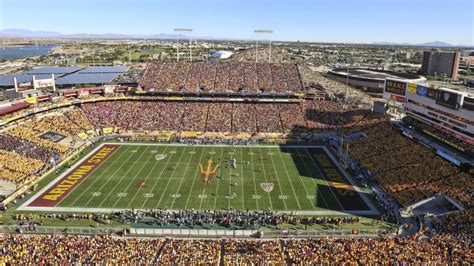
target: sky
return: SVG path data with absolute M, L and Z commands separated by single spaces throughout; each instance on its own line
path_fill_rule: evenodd
M 474 0 L 94 0 L 0 0 L 0 29 L 17 28 L 33 30 L 52 31 L 68 34 L 77 33 L 101 33 L 146 34 L 172 33 L 174 28 L 192 28 L 194 36 L 204 36 L 220 38 L 255 39 L 254 29 L 272 29 L 274 32 L 271 38 L 275 40 L 296 41 L 367 43 L 378 42 L 417 43 L 440 41 L 458 45 L 474 45 Z

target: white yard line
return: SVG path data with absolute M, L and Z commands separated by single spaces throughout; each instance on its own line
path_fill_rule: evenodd
M 301 211 L 301 207 L 298 199 L 299 199 L 295 191 L 287 168 L 281 151 L 277 152 L 279 153 L 281 160 L 282 163 L 285 169 L 286 174 L 289 180 L 294 194 L 298 202 L 298 203 Z M 304 183 L 302 180 L 300 175 L 298 173 L 298 176 L 305 190 L 306 194 L 307 196 L 308 194 L 308 192 Z M 309 202 L 310 200 L 311 206 L 313 205 L 311 200 L 306 197 L 305 197 Z M 290 155 L 291 157 L 291 152 Z
M 207 185 L 204 185 L 202 191 L 201 190 L 201 195 L 204 195 L 206 191 Z M 201 197 L 199 205 L 199 209 L 202 209 L 202 203 L 204 199 L 205 198 Z M 211 151 L 214 155 L 215 154 L 214 149 L 214 148 L 213 146 Z M 193 191 L 194 182 L 194 178 L 193 180 L 193 184 L 191 188 L 191 191 Z M 187 209 L 188 203 L 186 203 L 185 209 Z M 214 175 L 214 179 L 216 177 L 217 173 Z M 201 159 L 200 160 L 201 162 Z
M 187 209 L 188 204 L 191 197 L 191 195 L 193 191 L 194 185 L 196 178 L 199 178 L 199 174 L 196 170 L 197 173 L 194 174 L 192 180 L 192 185 L 190 189 L 189 194 L 186 201 L 185 209 Z M 199 159 L 199 163 L 201 163 L 202 158 L 202 154 L 203 156 L 205 150 L 203 149 L 202 148 L 201 153 Z M 182 183 L 184 179 L 184 177 L 181 181 L 177 190 L 178 191 L 180 190 Z M 175 201 L 175 199 L 174 198 L 172 204 L 170 208 L 173 208 Z M 189 166 L 189 164 L 186 169 L 186 172 Z M 202 199 L 201 200 L 202 202 Z
M 256 182 L 254 170 L 253 155 L 254 154 L 250 154 L 251 171 L 252 173 L 253 182 L 254 184 L 255 198 L 257 209 L 259 209 L 258 201 L 259 201 L 258 197 L 259 195 L 257 191 L 257 187 Z M 271 201 L 270 200 L 270 205 L 271 209 L 273 209 Z
M 244 186 L 245 182 L 244 178 L 244 174 L 243 167 L 244 169 L 243 154 L 243 149 L 239 149 L 241 150 L 241 155 L 240 160 L 241 164 L 240 166 L 241 170 L 241 174 L 242 184 L 241 183 L 242 191 L 242 209 L 245 209 L 245 195 Z
M 109 169 L 113 166 L 116 161 L 112 161 L 110 165 L 108 165 L 104 172 L 98 176 L 96 177 L 94 177 L 94 179 L 80 195 L 74 199 L 74 201 L 69 205 L 74 206 L 75 206 L 76 202 L 83 197 L 85 193 L 91 192 L 89 189 L 94 186 L 94 184 L 104 176 L 104 175 L 109 173 L 108 170 Z M 119 158 L 125 154 L 127 153 L 125 152 L 121 152 L 123 153 L 119 154 Z M 121 146 L 116 150 L 120 150 L 123 146 Z M 88 202 L 93 198 L 91 197 Z M 131 156 L 130 154 L 129 158 Z M 111 157 L 107 158 L 110 159 L 110 158 Z M 91 176 L 90 174 L 89 176 Z M 87 204 L 86 205 L 87 207 Z
M 336 195 L 332 189 L 332 188 L 329 184 L 329 182 L 323 174 L 321 170 L 318 166 L 315 160 L 311 154 L 309 153 L 308 149 L 305 149 L 306 152 L 309 156 L 314 165 L 315 168 L 317 169 L 321 176 L 323 178 L 327 185 L 329 190 L 330 190 L 334 197 L 337 202 L 341 208 L 342 211 L 345 211 L 344 207 L 342 205 L 338 199 Z
M 139 174 L 140 173 L 142 172 L 145 166 L 147 166 L 150 160 L 151 159 L 155 157 L 153 154 L 149 153 L 149 158 L 147 159 L 136 173 L 125 189 L 124 192 L 129 193 L 127 192 L 130 187 L 135 181 L 135 180 Z M 121 200 L 120 198 L 116 200 L 113 205 L 112 208 L 115 208 L 116 204 Z M 139 190 L 137 187 L 136 192 L 134 197 Z M 146 154 L 146 151 L 142 153 L 142 155 Z M 131 201 L 131 199 L 129 203 L 130 205 Z M 156 161 L 155 164 L 153 165 L 156 165 Z M 145 148 L 148 149 L 148 148 L 149 147 Z M 153 166 L 152 170 L 154 168 Z M 127 207 L 128 209 L 128 206 Z
M 220 160 L 221 166 L 218 171 L 219 171 L 219 176 L 221 177 L 217 179 L 217 183 L 214 202 L 214 208 L 213 208 L 215 211 L 217 204 L 217 200 L 219 196 L 218 192 L 219 184 L 222 178 L 223 165 L 222 165 L 224 153 L 224 148 L 222 148 L 221 153 Z
M 266 174 L 265 165 L 263 164 L 263 160 L 261 160 L 262 164 L 262 169 L 264 174 L 265 182 L 269 183 L 268 182 L 267 176 Z M 264 192 L 267 193 L 270 203 L 271 210 L 273 210 L 273 206 L 272 201 L 270 194 L 271 190 L 270 192 Z M 262 152 L 260 147 L 257 148 L 259 148 L 260 156 L 262 156 Z M 285 206 L 285 210 L 286 208 L 286 204 L 284 200 L 283 201 Z
M 372 201 L 367 198 L 364 191 L 359 187 L 357 185 L 350 175 L 344 170 L 334 157 L 332 153 L 325 147 L 323 145 L 323 149 L 333 162 L 340 171 L 352 186 L 359 194 L 364 201 L 371 210 L 377 213 L 379 213 L 377 209 L 373 204 Z
M 159 163 L 161 161 L 157 160 L 156 161 L 153 165 L 153 166 L 149 171 L 149 172 L 145 178 L 144 182 L 146 185 L 146 183 L 156 167 Z M 140 191 L 140 189 L 137 189 L 137 190 L 134 194 L 132 198 L 127 206 L 127 208 L 130 208 L 130 206 L 135 199 L 138 194 Z M 162 153 L 162 154 L 166 154 L 165 151 L 170 147 L 166 146 Z M 156 154 L 152 154 L 151 157 L 156 157 Z M 150 192 L 153 193 L 153 191 Z
M 239 147 L 250 148 L 254 147 L 259 148 L 279 148 L 282 146 L 289 148 L 322 148 L 325 146 L 319 145 L 252 145 L 254 144 L 247 145 L 243 145 L 221 144 L 195 144 L 171 143 L 144 143 L 124 142 L 110 142 L 105 144 L 116 144 L 127 145 L 144 146 L 142 145 L 151 146 L 182 146 L 187 147 L 191 146 L 200 147 L 209 147 L 213 146 L 218 147 Z
M 89 159 L 90 155 L 95 153 L 105 144 L 102 144 L 97 147 L 92 150 L 92 151 L 77 162 L 71 167 L 64 172 L 53 180 L 47 185 L 33 196 L 17 209 L 17 210 L 21 210 L 26 207 L 32 202 L 42 195 L 60 180 L 73 171 L 86 160 Z
M 305 168 L 309 175 L 310 174 L 311 176 L 311 172 L 310 170 L 306 164 L 304 159 L 301 159 L 301 161 Z M 315 193 L 318 185 L 315 179 L 317 178 L 315 177 L 310 176 L 310 177 L 312 180 L 315 191 Z M 329 206 L 324 197 L 321 197 L 324 202 L 326 207 L 329 208 Z M 303 155 L 303 154 L 298 151 L 301 149 L 297 149 L 298 154 Z M 304 149 L 306 149 L 305 147 Z M 321 178 L 323 178 L 322 176 Z M 314 196 L 316 197 L 316 195 Z M 316 198 L 314 199 L 316 200 Z M 306 186 L 305 187 L 306 189 Z
M 92 208 L 70 207 L 39 207 L 27 206 L 32 202 L 49 189 L 65 176 L 90 157 L 90 154 L 94 153 L 105 145 L 112 144 L 126 146 L 169 146 L 173 147 L 181 146 L 186 148 L 180 155 L 180 159 L 190 145 L 186 144 L 172 144 L 150 143 L 120 143 L 112 142 L 110 143 L 102 143 L 92 151 L 77 162 L 70 168 L 51 182 L 18 208 L 18 210 L 30 211 L 85 212 L 110 212 L 126 210 L 122 208 Z M 319 211 L 279 211 L 276 213 L 292 213 L 302 215 L 372 215 L 380 214 L 373 205 L 371 201 L 367 199 L 365 195 L 360 195 L 371 210 L 367 211 L 358 210 L 352 211 L 345 211 L 341 205 L 342 211 L 323 210 Z M 323 175 L 316 163 L 314 159 L 306 148 L 322 148 L 333 162 L 335 162 L 333 155 L 327 151 L 326 147 L 318 145 L 282 145 L 286 148 L 304 148 L 321 176 L 328 185 L 328 181 Z M 278 145 L 221 145 L 192 145 L 198 147 L 235 147 L 250 148 L 273 148 L 282 147 Z M 158 207 L 166 191 L 171 179 L 180 179 L 171 177 L 175 174 L 176 168 L 173 172 L 170 178 L 161 177 L 172 158 L 173 154 L 169 154 L 168 160 L 159 177 L 155 182 L 152 188 L 152 192 L 160 179 L 169 179 L 164 191 L 156 207 Z M 361 190 L 348 174 L 341 169 L 340 165 L 335 163 L 338 168 L 352 185 L 356 191 L 360 194 Z M 253 157 L 251 153 L 252 171 L 255 192 L 257 193 L 257 186 L 254 171 Z M 265 166 L 270 164 L 265 164 L 262 160 L 262 164 L 265 180 L 267 181 Z M 94 181 L 76 200 L 83 196 L 84 193 L 90 192 L 90 186 L 96 182 Z M 311 173 L 303 158 L 301 160 L 308 173 Z M 273 209 L 270 193 L 267 193 L 269 198 L 270 208 Z M 148 197 L 141 208 L 144 210 L 149 210 L 149 208 L 145 208 Z M 221 180 L 217 180 L 216 195 L 219 190 L 219 184 Z M 214 210 L 217 205 L 217 195 L 214 201 Z M 299 176 L 307 193 L 307 188 L 302 180 L 302 176 Z M 224 149 L 222 149 L 221 158 L 221 164 L 224 153 Z M 339 205 L 341 204 L 330 188 Z M 285 164 L 285 170 L 289 178 L 289 174 Z M 316 180 L 312 178 L 313 183 L 316 187 Z M 242 181 L 245 182 L 243 175 L 243 168 L 242 171 Z M 240 155 L 243 159 L 243 148 Z M 175 163 L 178 164 L 187 164 L 189 167 L 189 163 Z M 119 157 L 123 156 L 126 152 L 123 152 Z M 142 163 L 137 160 L 133 163 Z M 151 168 L 154 169 L 157 163 Z M 133 152 L 129 157 L 133 157 Z M 221 174 L 223 169 L 219 169 Z M 139 158 L 146 153 L 145 151 Z M 257 209 L 259 209 L 258 204 L 257 200 Z M 112 163 L 107 169 L 113 165 Z M 113 192 L 114 188 L 109 194 Z M 273 158 L 272 163 L 274 166 Z M 146 177 L 149 178 L 150 174 Z M 136 197 L 137 193 L 133 196 Z M 114 163 L 118 161 L 114 160 Z M 324 197 L 321 197 L 324 201 Z M 297 153 L 302 155 L 300 152 Z M 293 186 L 292 187 L 295 194 Z M 200 206 L 202 205 L 202 200 Z
M 280 183 L 280 180 L 278 172 L 276 171 L 276 167 L 274 163 L 273 156 L 274 155 L 268 155 L 269 158 L 270 156 L 273 166 L 273 168 L 272 168 L 275 174 L 275 177 L 276 179 L 281 192 L 282 193 L 284 193 L 284 192 Z M 296 201 L 298 205 L 298 207 L 301 211 L 301 207 L 299 201 L 297 200 L 297 196 L 293 188 L 293 193 L 296 198 Z M 283 197 L 284 207 L 285 205 L 285 210 L 288 210 L 287 203 L 286 205 L 286 201 Z M 292 186 L 291 182 L 290 180 L 290 185 Z M 283 195 L 285 194 L 281 194 Z
M 107 194 L 104 198 L 100 203 L 98 207 L 100 208 L 105 202 L 109 197 L 109 196 L 113 195 L 113 194 L 115 190 L 119 185 L 122 181 L 133 168 L 134 167 L 136 162 L 140 161 L 140 160 L 145 153 L 146 155 L 146 152 L 142 152 L 139 156 L 126 171 L 123 175 L 119 177 L 119 179 L 113 187 Z M 104 187 L 109 183 L 111 179 L 110 179 L 101 187 L 100 191 Z M 148 145 L 145 150 L 145 151 L 149 149 Z M 123 167 L 119 167 L 120 170 Z
M 171 179 L 169 179 L 165 187 L 161 196 L 160 197 L 159 201 L 158 201 L 156 206 L 155 209 L 158 209 L 158 207 L 160 204 L 163 198 L 163 197 L 166 193 L 166 191 L 171 181 Z M 189 145 L 186 147 L 184 147 L 184 149 L 180 155 L 180 158 L 179 156 L 178 161 L 180 161 L 183 154 L 185 154 L 186 150 L 187 147 L 189 147 Z M 177 167 L 175 167 L 171 175 L 172 177 L 175 174 Z M 191 160 L 192 156 L 189 156 L 189 160 Z M 194 150 L 194 145 L 193 148 Z M 186 170 L 185 173 L 186 175 Z
M 229 167 L 229 176 L 228 191 L 228 195 L 227 193 L 228 199 L 227 197 L 228 203 L 228 207 L 226 208 L 230 209 L 231 205 L 230 204 L 230 198 L 231 192 L 232 186 L 231 188 L 232 172 L 232 168 Z M 230 161 L 230 156 L 229 159 Z M 227 154 L 229 154 L 228 152 Z
M 174 155 L 174 153 L 170 153 L 167 155 L 168 159 L 166 163 L 162 169 L 158 177 L 155 181 L 151 189 L 152 192 L 154 192 L 155 188 L 159 181 L 160 180 L 167 179 L 169 178 L 164 178 L 162 177 L 165 170 L 168 169 L 168 165 L 171 161 L 171 159 Z M 146 198 L 143 204 L 142 203 L 142 208 L 144 208 L 145 207 L 147 202 L 148 202 L 149 198 Z M 169 179 L 174 179 L 170 177 Z

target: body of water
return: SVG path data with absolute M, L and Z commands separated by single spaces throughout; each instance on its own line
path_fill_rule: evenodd
M 35 56 L 39 56 L 44 55 L 51 53 L 56 46 L 50 45 L 52 46 L 44 46 L 26 45 L 26 46 L 4 47 L 0 47 L 0 61 L 8 60 L 13 59 L 17 59 Z

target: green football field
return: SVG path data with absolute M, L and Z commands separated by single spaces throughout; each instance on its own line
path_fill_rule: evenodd
M 182 209 L 223 210 L 231 209 L 312 212 L 317 213 L 331 211 L 368 214 L 376 211 L 365 195 L 336 165 L 324 148 L 315 146 L 232 146 L 218 145 L 181 145 L 120 143 L 101 145 L 31 198 L 21 208 L 33 210 L 84 211 L 110 211 L 118 209 L 161 209 L 178 210 Z

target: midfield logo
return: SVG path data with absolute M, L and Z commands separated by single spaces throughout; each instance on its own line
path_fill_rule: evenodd
M 266 192 L 268 193 L 271 192 L 274 188 L 274 184 L 272 183 L 260 183 L 261 188 Z
M 211 179 L 215 176 L 217 170 L 220 166 L 220 164 L 214 165 L 213 164 L 212 158 L 209 158 L 207 162 L 207 164 L 205 170 L 203 166 L 200 162 L 199 164 L 199 168 L 202 179 L 202 180 L 204 183 L 205 184 L 209 183 Z

